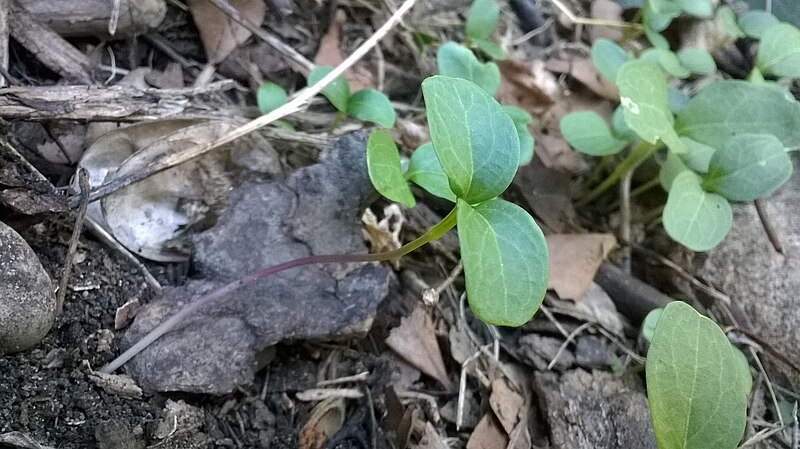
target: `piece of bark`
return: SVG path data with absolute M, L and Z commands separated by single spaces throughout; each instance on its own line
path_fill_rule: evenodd
M 39 61 L 53 71 L 69 80 L 88 85 L 95 83 L 90 73 L 92 65 L 88 58 L 81 52 L 51 29 L 38 22 L 20 6 L 12 6 L 9 23 L 11 36 L 20 44 L 36 56 Z
M 140 89 L 128 86 L 97 87 L 93 86 L 40 86 L 10 87 L 0 89 L 0 117 L 11 120 L 45 121 L 52 120 L 61 120 L 134 122 L 167 118 L 220 118 L 241 115 L 241 110 L 232 110 L 216 101 L 210 104 L 209 94 L 213 94 L 233 88 L 234 83 L 229 81 L 220 81 L 203 87 L 178 89 Z
M 145 391 L 182 391 L 218 394 L 230 392 L 239 384 L 251 381 L 256 371 L 259 351 L 282 340 L 322 339 L 363 333 L 369 328 L 378 304 L 387 296 L 392 277 L 391 269 L 380 265 L 312 265 L 283 272 L 242 288 L 191 316 L 178 329 L 166 334 L 127 364 L 127 371 Z M 342 254 L 367 252 L 361 234 L 359 218 L 374 192 L 367 174 L 365 153 L 366 133 L 342 137 L 333 148 L 325 152 L 319 163 L 299 170 L 285 181 L 266 184 L 245 183 L 233 192 L 229 207 L 220 218 L 216 226 L 195 238 L 194 258 L 199 277 L 182 287 L 166 290 L 164 296 L 142 308 L 122 341 L 127 348 L 188 301 L 257 269 L 313 254 Z
M 126 38 L 142 34 L 158 26 L 165 17 L 167 9 L 165 0 L 119 0 L 118 15 L 116 19 L 115 32 L 113 36 L 109 33 L 109 25 L 114 13 L 114 1 L 104 0 L 57 1 L 49 0 L 16 0 L 17 4 L 24 8 L 33 20 L 51 28 L 60 35 L 71 37 L 95 37 L 99 39 L 119 38 Z
M 540 400 L 540 406 L 550 428 L 551 443 L 554 449 L 656 449 L 655 442 L 643 387 L 639 378 L 632 375 L 618 377 L 609 372 L 599 371 L 588 372 L 578 368 L 561 375 L 551 372 L 535 373 L 534 388 Z
M 721 245 L 710 252 L 699 272 L 703 278 L 719 288 L 744 310 L 753 326 L 751 332 L 789 360 L 794 366 L 800 366 L 800 310 L 798 306 L 798 294 L 800 287 L 800 211 L 797 206 L 800 195 L 800 171 L 795 170 L 790 180 L 771 197 L 764 200 L 770 221 L 784 248 L 784 255 L 776 252 L 763 229 L 755 207 L 752 203 L 734 205 L 734 216 L 732 229 Z M 795 389 L 800 389 L 800 373 L 771 355 L 770 351 L 762 351 L 761 355 L 772 367 L 771 376 L 776 372 L 781 374 L 770 379 Z M 800 158 L 793 156 L 793 163 L 798 166 Z M 746 323 L 736 323 L 745 328 Z

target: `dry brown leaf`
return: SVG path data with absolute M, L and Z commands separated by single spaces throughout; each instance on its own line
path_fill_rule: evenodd
M 510 435 L 513 431 L 519 421 L 520 416 L 523 412 L 523 407 L 525 402 L 524 398 L 510 387 L 504 378 L 496 378 L 491 385 L 491 393 L 489 399 L 490 406 L 505 432 Z
M 137 314 L 141 306 L 140 302 L 138 298 L 132 298 L 116 310 L 115 319 L 115 330 L 126 328 Z
M 452 384 L 447 375 L 432 321 L 423 305 L 418 305 L 409 317 L 402 318 L 400 326 L 391 330 L 390 334 L 386 341 L 388 346 L 406 360 L 421 371 L 438 381 L 448 391 L 452 389 Z
M 445 440 L 445 437 L 438 433 L 434 427 L 430 422 L 426 422 L 423 433 L 418 443 L 409 445 L 409 449 L 446 449 L 449 447 Z
M 544 69 L 544 65 L 538 60 L 529 65 L 508 59 L 499 63 L 501 78 L 500 84 L 496 96 L 499 102 L 504 104 L 515 105 L 533 114 L 538 114 L 554 103 L 559 91 L 558 83 L 551 73 Z
M 514 184 L 519 187 L 520 191 L 535 215 L 545 225 L 547 232 L 560 233 L 580 232 L 582 229 L 579 224 L 577 215 L 570 196 L 571 190 L 572 176 L 568 173 L 547 168 L 539 158 L 534 158 L 530 164 L 520 167 L 514 180 Z
M 506 449 L 509 440 L 508 437 L 492 413 L 487 412 L 475 428 L 468 441 L 466 447 L 468 449 Z
M 561 299 L 580 300 L 590 288 L 598 268 L 608 254 L 617 244 L 615 237 L 610 234 L 551 234 L 546 237 L 550 255 L 549 282 L 548 288 L 555 290 Z
M 298 437 L 298 445 L 300 449 L 322 449 L 329 438 L 339 431 L 344 423 L 346 408 L 344 399 L 340 397 L 333 397 L 325 400 L 316 405 L 312 410 Z
M 589 57 L 562 54 L 551 58 L 546 62 L 547 69 L 556 72 L 568 74 L 590 89 L 593 92 L 600 96 L 613 101 L 617 101 L 619 97 L 619 93 L 617 87 L 612 83 L 603 78 L 597 71 L 593 63 Z
M 623 21 L 622 15 L 623 9 L 616 1 L 610 0 L 592 0 L 590 8 L 590 18 L 597 19 L 615 21 Z M 590 39 L 593 42 L 601 38 L 605 38 L 614 41 L 620 41 L 623 37 L 623 32 L 621 28 L 617 27 L 595 26 L 588 27 Z
M 365 238 L 369 241 L 372 253 L 383 252 L 395 250 L 401 247 L 400 235 L 405 219 L 400 208 L 397 204 L 390 204 L 383 209 L 383 217 L 379 222 L 374 212 L 371 209 L 367 208 L 361 218 L 363 226 L 362 230 Z
M 317 53 L 314 59 L 314 63 L 318 65 L 337 66 L 346 58 L 340 47 L 340 36 L 342 28 L 347 20 L 347 15 L 343 10 L 339 9 L 336 13 L 334 19 L 331 24 L 325 35 L 321 38 Z M 371 72 L 356 64 L 349 69 L 345 71 L 344 76 L 347 80 L 352 91 L 354 92 L 366 88 L 374 88 L 375 84 L 374 78 Z
M 197 28 L 206 53 L 209 64 L 216 64 L 222 61 L 234 50 L 251 36 L 251 32 L 234 21 L 230 17 L 208 0 L 189 0 L 188 5 Z M 238 10 L 241 16 L 251 22 L 256 26 L 260 26 L 264 21 L 266 10 L 265 0 L 228 0 L 232 7 Z

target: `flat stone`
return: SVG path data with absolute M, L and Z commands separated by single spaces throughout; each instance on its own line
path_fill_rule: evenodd
M 267 347 L 284 340 L 317 340 L 356 335 L 369 329 L 377 306 L 388 294 L 392 273 L 386 266 L 371 264 L 317 264 L 289 270 L 242 288 L 191 316 L 182 327 L 165 335 L 126 365 L 128 372 L 143 389 L 150 391 L 180 391 L 219 394 L 233 391 L 237 385 L 251 382 L 258 365 L 258 354 Z M 160 299 L 143 307 L 122 342 L 127 348 L 186 303 L 202 294 L 259 269 L 310 255 L 367 253 L 361 234 L 360 215 L 375 194 L 367 175 L 365 151 L 366 133 L 343 136 L 332 149 L 326 151 L 318 163 L 299 170 L 283 181 L 266 184 L 246 183 L 232 193 L 230 205 L 213 228 L 195 238 L 193 260 L 200 276 L 179 288 L 168 289 Z
M 24 239 L 6 224 L 0 222 L 0 355 L 23 351 L 32 347 L 39 343 L 51 329 L 56 317 L 56 300 L 51 280 L 36 255 Z
M 535 373 L 533 383 L 543 415 L 548 422 L 552 447 L 556 449 L 655 449 L 656 446 L 643 385 L 640 379 L 634 375 L 619 377 L 604 371 L 588 372 L 582 369 L 575 369 L 560 375 L 553 372 Z

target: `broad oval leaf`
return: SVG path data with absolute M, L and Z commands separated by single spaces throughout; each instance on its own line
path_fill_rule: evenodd
M 565 139 L 579 152 L 595 156 L 604 156 L 618 153 L 626 146 L 627 142 L 616 138 L 612 133 L 607 123 L 596 113 L 592 111 L 580 111 L 570 113 L 562 117 L 560 124 L 560 130 Z
M 682 156 L 682 158 L 687 167 L 696 172 L 704 174 L 708 172 L 709 163 L 713 155 L 716 151 L 716 148 L 706 145 L 684 136 L 682 136 L 681 139 L 687 147 L 687 153 Z
M 498 66 L 491 62 L 483 63 L 479 62 L 471 50 L 453 42 L 447 42 L 440 47 L 437 52 L 437 66 L 440 74 L 445 76 L 464 79 L 473 82 L 484 90 L 490 95 L 494 95 L 499 86 L 500 80 L 500 72 Z
M 617 74 L 619 70 L 630 58 L 623 48 L 612 41 L 604 38 L 595 41 L 591 49 L 591 56 L 593 63 L 600 74 L 609 81 L 615 84 Z
M 666 38 L 656 30 L 645 24 L 645 35 L 650 43 L 653 47 L 666 50 L 670 50 L 670 45 Z
M 719 24 L 721 29 L 727 34 L 733 38 L 737 38 L 745 36 L 745 34 L 737 23 L 736 15 L 732 8 L 726 5 L 723 5 L 718 8 L 716 20 Z
M 487 39 L 491 34 L 495 28 L 499 17 L 500 10 L 498 5 L 495 0 L 474 0 L 470 7 L 466 21 L 466 34 L 469 39 Z
M 621 106 L 617 106 L 612 115 L 611 127 L 612 129 L 613 135 L 619 139 L 629 140 L 635 138 L 637 134 L 626 124 L 624 116 L 624 108 Z
M 800 104 L 787 92 L 778 87 L 765 84 L 757 84 L 736 80 L 724 80 L 716 82 L 701 90 L 677 116 L 675 126 L 678 133 L 715 148 L 721 148 L 732 134 L 743 133 L 763 133 L 775 135 L 787 148 L 800 146 Z
M 716 70 L 716 65 L 714 59 L 706 50 L 697 48 L 686 48 L 679 51 L 677 55 L 681 65 L 693 73 L 703 75 L 712 75 Z
M 473 313 L 484 322 L 495 325 L 510 326 L 519 326 L 527 322 L 539 308 L 546 292 L 548 281 L 548 252 L 544 236 L 532 217 L 518 205 L 496 198 L 473 207 L 459 198 L 457 205 L 457 222 L 468 300 Z
M 671 85 L 667 87 L 667 92 L 668 102 L 669 108 L 672 113 L 677 113 L 687 106 L 690 98 L 687 94 Z
M 652 48 L 647 50 L 640 55 L 640 60 L 648 61 L 654 64 L 658 64 L 665 72 L 674 77 L 683 79 L 690 76 L 690 71 L 682 65 L 677 55 L 673 52 L 667 49 Z
M 412 154 L 409 163 L 408 170 L 405 175 L 406 179 L 416 184 L 431 194 L 436 196 L 456 203 L 456 197 L 450 188 L 447 176 L 445 174 L 437 157 L 432 143 L 426 143 L 417 148 Z
M 662 217 L 665 230 L 672 239 L 695 251 L 707 251 L 720 244 L 730 229 L 732 222 L 732 210 L 727 200 L 719 194 L 707 192 L 702 189 L 699 176 L 689 171 L 685 171 L 678 174 L 674 179 L 671 184 L 667 201 Z
M 768 28 L 780 22 L 779 19 L 769 12 L 760 10 L 751 10 L 744 13 L 739 19 L 738 23 L 744 33 L 753 38 L 760 39 L 764 31 Z
M 484 53 L 493 59 L 498 60 L 506 60 L 506 54 L 502 47 L 497 43 L 493 41 L 486 39 L 472 39 L 472 42 Z
M 274 83 L 267 82 L 261 85 L 257 92 L 257 104 L 261 114 L 265 114 L 274 110 L 286 103 L 287 99 L 287 93 L 282 87 Z
M 350 95 L 350 89 L 347 81 L 342 75 L 336 78 L 321 91 L 322 95 L 326 97 L 336 109 L 342 112 L 347 112 L 347 106 Z M 310 87 L 318 82 L 334 69 L 329 66 L 317 66 L 309 72 L 308 81 Z
M 668 192 L 670 191 L 673 182 L 678 175 L 689 170 L 689 169 L 681 158 L 681 157 L 671 152 L 667 152 L 666 158 L 662 164 L 659 173 L 659 182 L 663 189 Z
M 520 146 L 520 153 L 518 165 L 520 166 L 528 164 L 532 159 L 534 152 L 534 138 L 529 131 L 528 126 L 533 120 L 530 114 L 520 108 L 509 105 L 503 105 L 503 109 L 508 113 L 514 123 L 518 135 Z
M 686 303 L 676 301 L 667 305 L 658 320 L 647 355 L 646 368 L 647 391 L 655 438 L 659 449 L 735 449 L 742 436 L 745 428 L 747 401 L 736 356 L 726 336 L 716 323 L 698 313 Z
M 713 13 L 713 8 L 711 0 L 678 0 L 678 3 L 683 11 L 688 14 L 695 16 L 695 17 L 710 18 Z
M 666 7 L 660 11 L 653 7 L 644 9 L 643 21 L 646 28 L 659 32 L 667 28 L 674 18 L 676 18 L 680 13 L 680 7 L 676 4 L 672 2 L 660 0 L 656 3 L 663 3 Z M 653 0 L 650 0 L 650 5 L 654 4 Z
M 348 101 L 347 106 L 347 114 L 358 119 L 375 123 L 388 128 L 394 127 L 396 114 L 389 100 L 385 95 L 378 91 L 373 89 L 362 89 L 351 96 Z
M 415 205 L 415 200 L 402 173 L 398 149 L 390 135 L 383 131 L 375 131 L 370 134 L 367 144 L 367 166 L 370 179 L 376 190 L 387 199 L 412 207 Z
M 617 76 L 617 83 L 620 93 L 620 98 L 625 120 L 629 127 L 635 131 L 640 138 L 651 143 L 661 140 L 673 151 L 678 154 L 685 153 L 685 148 L 672 127 L 672 115 L 668 108 L 667 93 L 667 88 L 663 72 L 654 64 L 646 61 L 635 60 L 627 63 L 621 68 Z
M 781 77 L 789 77 L 796 78 L 800 77 L 800 29 L 785 23 L 779 23 L 763 30 L 756 58 L 756 65 L 763 74 Z
M 492 97 L 473 83 L 463 79 L 440 76 L 433 76 L 423 81 L 422 86 L 431 137 L 436 154 L 448 179 L 452 191 L 460 198 L 471 204 L 479 203 L 498 196 L 510 185 L 518 166 L 520 150 L 516 127 L 510 117 Z
M 718 193 L 731 201 L 747 201 L 768 196 L 788 180 L 792 172 L 792 163 L 781 141 L 772 135 L 764 134 L 737 134 L 728 139 L 725 145 L 714 153 L 710 160 L 703 186 L 706 190 Z

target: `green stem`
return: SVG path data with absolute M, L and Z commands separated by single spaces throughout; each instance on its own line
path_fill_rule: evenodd
M 110 373 L 119 368 L 162 336 L 175 328 L 178 324 L 204 307 L 226 297 L 231 293 L 243 287 L 264 279 L 272 275 L 289 269 L 313 264 L 330 263 L 359 263 L 391 260 L 405 255 L 442 236 L 456 225 L 457 215 L 455 207 L 447 216 L 421 236 L 396 250 L 379 253 L 368 254 L 322 255 L 310 256 L 292 260 L 258 270 L 214 290 L 186 305 L 175 314 L 160 324 L 122 354 L 101 369 L 101 372 Z
M 652 144 L 644 141 L 637 144 L 626 158 L 622 160 L 612 173 L 601 183 L 576 203 L 576 207 L 581 207 L 591 203 L 619 181 L 627 172 L 635 167 L 641 162 L 650 157 L 660 146 L 660 144 Z

